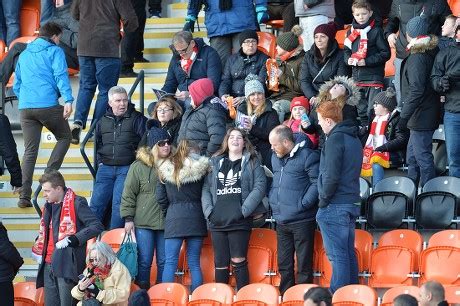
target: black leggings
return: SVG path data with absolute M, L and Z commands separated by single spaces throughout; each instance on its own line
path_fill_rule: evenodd
M 211 237 L 214 251 L 215 273 L 215 282 L 228 283 L 229 279 L 229 264 L 231 262 L 236 279 L 237 285 L 237 289 L 240 289 L 249 283 L 249 275 L 246 257 L 247 259 L 248 246 L 251 232 L 246 230 L 236 230 L 232 231 L 211 231 Z M 231 261 L 231 258 L 238 258 L 236 257 L 245 258 L 245 261 L 239 263 Z
M 1 305 L 8 306 L 13 306 L 14 304 L 14 293 L 13 286 L 12 282 L 0 282 L 0 296 L 2 300 Z

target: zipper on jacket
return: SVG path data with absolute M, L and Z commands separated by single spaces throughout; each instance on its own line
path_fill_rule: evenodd
M 281 171 L 280 178 L 278 183 L 279 185 L 278 190 L 277 201 L 279 201 L 279 196 L 281 188 L 280 187 L 283 175 L 284 168 L 284 164 L 282 168 L 281 167 Z

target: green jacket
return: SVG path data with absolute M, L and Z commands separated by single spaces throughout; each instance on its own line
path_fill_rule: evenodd
M 158 177 L 154 164 L 152 153 L 148 147 L 143 147 L 138 150 L 135 162 L 131 165 L 125 181 L 120 210 L 121 217 L 128 221 L 133 219 L 135 227 L 144 228 L 155 230 L 164 230 L 164 219 L 163 212 L 156 200 L 156 188 Z

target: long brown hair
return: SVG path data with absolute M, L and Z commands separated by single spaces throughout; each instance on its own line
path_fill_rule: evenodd
M 188 140 L 181 140 L 178 145 L 175 151 L 169 158 L 174 167 L 173 174 L 174 180 L 177 186 L 180 187 L 180 180 L 179 176 L 180 174 L 180 170 L 183 168 L 185 159 L 195 150 L 199 155 L 200 150 L 197 144 Z
M 250 141 L 245 131 L 239 128 L 235 127 L 230 127 L 227 131 L 220 148 L 213 156 L 227 155 L 228 153 L 228 142 L 231 132 L 236 131 L 237 131 L 242 135 L 245 147 L 244 146 L 243 153 L 245 152 L 245 151 L 249 153 L 250 157 L 251 160 L 257 157 L 258 155 L 254 147 Z

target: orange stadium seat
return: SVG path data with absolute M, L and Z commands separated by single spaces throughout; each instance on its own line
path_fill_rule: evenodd
M 257 32 L 258 37 L 259 39 L 258 46 L 258 50 L 262 51 L 263 52 L 271 58 L 274 58 L 276 53 L 276 38 L 273 34 L 265 32 Z
M 449 2 L 448 2 L 452 12 L 452 14 L 458 17 L 460 17 L 460 0 L 449 0 Z
M 414 262 L 413 271 L 418 270 L 419 262 L 419 257 L 422 251 L 423 247 L 423 237 L 417 232 L 413 230 L 405 229 L 395 229 L 397 230 L 392 230 L 385 233 L 381 236 L 378 242 L 378 246 L 395 246 L 404 247 L 410 249 L 415 253 L 416 257 Z
M 433 234 L 429 240 L 428 245 L 429 247 L 442 246 L 449 246 L 453 247 L 460 248 L 460 230 L 444 230 L 440 231 L 436 232 L 438 233 Z
M 38 305 L 37 302 L 39 297 L 43 292 L 43 290 L 37 290 L 35 282 L 20 282 L 14 284 L 14 306 L 31 306 Z
M 373 288 L 363 285 L 349 285 L 338 289 L 333 295 L 332 302 L 334 306 L 343 305 L 354 305 L 373 306 L 377 306 L 377 294 Z
M 317 287 L 317 285 L 315 284 L 298 284 L 286 290 L 283 296 L 283 302 L 279 305 L 286 306 L 302 306 L 303 304 L 303 298 L 305 294 L 309 289 L 313 287 Z
M 385 77 L 391 77 L 395 75 L 395 72 L 394 61 L 396 57 L 396 51 L 394 48 L 390 48 L 391 50 L 391 56 L 389 60 L 385 63 Z
M 232 287 L 226 284 L 220 283 L 205 283 L 194 290 L 191 296 L 190 303 L 189 301 L 188 305 L 199 306 L 210 306 L 231 305 L 233 301 L 234 291 Z
M 188 301 L 189 294 L 188 289 L 184 286 L 180 284 L 176 283 L 163 283 L 152 286 L 148 291 L 148 294 L 150 298 L 151 305 L 160 306 L 173 306 L 186 305 Z
M 393 305 L 393 301 L 398 295 L 403 294 L 408 294 L 413 296 L 418 299 L 420 290 L 420 288 L 416 286 L 399 286 L 391 288 L 385 292 L 382 298 L 382 302 L 379 306 L 389 306 Z
M 460 304 L 460 286 L 449 286 L 445 288 L 445 297 L 446 301 L 448 301 L 450 305 L 456 305 Z
M 4 41 L 2 40 L 0 40 L 0 62 L 4 60 L 3 59 L 6 55 L 6 45 Z
M 460 248 L 448 246 L 436 246 L 432 247 L 429 247 L 422 252 L 420 263 L 420 284 L 422 284 L 429 280 L 435 280 L 446 286 L 455 285 L 460 285 L 460 278 L 459 274 L 460 268 Z
M 29 36 L 38 35 L 39 28 L 40 26 L 40 12 L 36 8 L 28 7 L 22 7 L 20 11 L 20 35 L 23 36 Z
M 125 235 L 125 231 L 124 228 L 116 228 L 118 229 L 113 229 L 104 233 L 101 238 L 100 240 L 108 244 L 113 250 L 116 253 L 119 249 Z
M 232 305 L 242 306 L 243 305 L 269 305 L 271 306 L 278 305 L 279 293 L 278 289 L 270 284 L 256 283 L 252 283 L 242 288 L 237 292 L 235 301 Z

